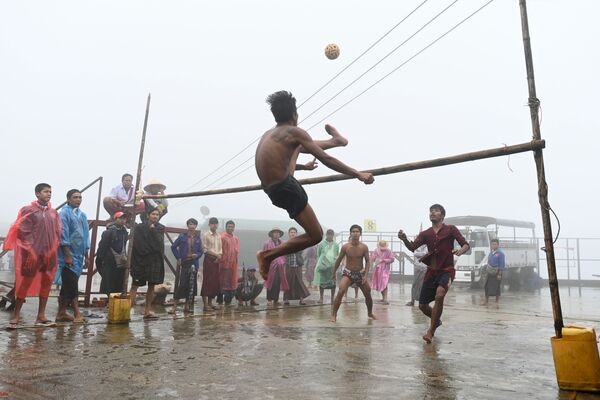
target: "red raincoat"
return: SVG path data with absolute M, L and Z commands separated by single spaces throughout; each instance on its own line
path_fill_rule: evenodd
M 21 299 L 30 296 L 48 297 L 57 269 L 57 253 L 62 231 L 60 219 L 56 210 L 52 209 L 51 205 L 43 206 L 36 201 L 20 210 L 17 219 L 10 229 L 4 244 L 4 250 L 14 250 L 14 257 L 16 281 L 16 298 Z

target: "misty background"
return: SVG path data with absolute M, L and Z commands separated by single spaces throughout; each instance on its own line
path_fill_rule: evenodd
M 203 178 L 275 124 L 264 98 L 281 89 L 292 91 L 300 104 L 423 1 L 305 1 L 301 3 L 274 1 L 141 1 L 25 1 L 0 3 L 0 167 L 3 190 L 0 199 L 0 236 L 5 234 L 20 208 L 34 199 L 33 186 L 42 181 L 53 185 L 53 205 L 61 204 L 68 189 L 82 187 L 100 175 L 104 177 L 104 197 L 126 171 L 135 175 L 147 93 L 152 93 L 142 182 L 157 178 L 166 184 L 168 193 L 257 184 L 253 163 L 255 144 L 210 177 Z M 338 128 L 351 143 L 330 153 L 357 169 L 368 169 L 527 142 L 532 137 L 518 0 L 496 0 L 474 17 L 359 98 L 309 131 L 314 138 L 327 138 L 323 127 L 326 122 Z M 600 191 L 594 161 L 599 149 L 597 107 L 600 26 L 596 22 L 600 4 L 593 1 L 528 0 L 528 9 L 538 96 L 542 107 L 541 131 L 547 145 L 544 152 L 550 203 L 560 218 L 562 237 L 600 237 L 589 219 Z M 403 230 L 416 235 L 421 224 L 428 226 L 428 206 L 435 202 L 445 205 L 448 215 L 482 215 L 535 222 L 538 236 L 542 235 L 535 168 L 532 152 L 517 155 L 381 177 L 368 187 L 356 180 L 306 187 L 310 202 L 323 224 L 340 231 L 368 219 L 376 220 L 379 232 Z M 485 3 L 481 0 L 461 0 L 354 85 L 300 125 L 305 130 L 354 97 Z M 286 212 L 273 206 L 263 192 L 252 192 L 172 201 L 164 224 L 181 227 L 189 216 L 201 219 L 200 206 L 208 206 L 212 215 L 252 219 L 287 220 Z M 300 119 L 307 116 L 452 2 L 430 0 L 334 82 L 299 109 Z M 93 218 L 97 191 L 85 192 L 82 209 Z M 342 53 L 336 61 L 327 60 L 322 51 L 329 42 L 339 44 Z M 316 171 L 296 173 L 299 178 L 334 173 L 321 164 Z

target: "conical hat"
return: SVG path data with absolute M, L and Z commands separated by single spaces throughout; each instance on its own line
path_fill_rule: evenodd
M 160 189 L 161 192 L 165 190 L 166 190 L 166 186 L 161 182 L 160 181 L 155 179 L 156 180 L 152 180 L 144 187 L 144 191 L 148 192 L 150 187 L 153 186 L 158 186 L 162 189 Z

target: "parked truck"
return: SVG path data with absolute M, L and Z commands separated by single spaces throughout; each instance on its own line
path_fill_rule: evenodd
M 456 225 L 470 245 L 470 250 L 455 260 L 456 277 L 454 282 L 461 284 L 468 284 L 474 288 L 482 287 L 485 280 L 485 267 L 491 250 L 490 240 L 497 237 L 500 241 L 500 248 L 505 254 L 506 271 L 503 276 L 503 282 L 509 285 L 511 290 L 528 289 L 534 289 L 539 287 L 539 265 L 538 244 L 535 235 L 535 224 L 530 222 L 502 219 L 484 216 L 459 216 L 445 218 L 444 223 Z M 512 229 L 512 237 L 498 236 L 500 227 Z M 527 232 L 526 236 L 517 236 L 517 229 L 521 232 L 524 228 Z M 460 247 L 455 242 L 456 248 Z

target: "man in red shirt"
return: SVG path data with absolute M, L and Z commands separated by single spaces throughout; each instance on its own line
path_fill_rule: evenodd
M 430 208 L 429 218 L 432 223 L 432 227 L 420 233 L 414 241 L 409 241 L 402 229 L 397 235 L 411 252 L 426 244 L 428 253 L 419 260 L 428 266 L 419 298 L 419 307 L 422 312 L 431 319 L 430 326 L 423 338 L 427 343 L 431 343 L 436 330 L 442 323 L 441 318 L 443 307 L 444 298 L 450 287 L 455 275 L 454 262 L 454 256 L 460 256 L 469 250 L 469 245 L 456 226 L 444 224 L 445 211 L 444 207 L 438 204 L 434 204 Z M 455 240 L 459 243 L 461 249 L 454 249 Z M 432 301 L 436 301 L 433 308 L 429 305 Z

